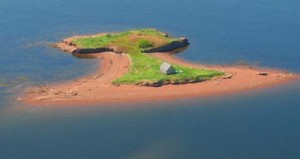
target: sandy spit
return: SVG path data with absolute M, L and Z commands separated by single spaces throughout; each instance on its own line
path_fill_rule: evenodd
M 117 86 L 110 84 L 113 80 L 127 73 L 130 65 L 130 60 L 126 54 L 118 54 L 111 52 L 106 52 L 88 55 L 101 59 L 101 67 L 93 74 L 82 78 L 64 82 L 51 84 L 49 86 L 43 87 L 35 88 L 25 93 L 23 97 L 17 98 L 21 101 L 33 105 L 73 106 L 74 105 L 105 104 L 114 103 L 149 102 L 182 98 L 190 98 L 208 95 L 214 95 L 232 93 L 258 88 L 263 88 L 273 86 L 294 79 L 299 76 L 279 70 L 263 68 L 255 68 L 243 66 L 210 66 L 191 63 L 178 58 L 172 54 L 166 53 L 156 53 L 150 54 L 153 56 L 174 64 L 178 64 L 196 68 L 203 68 L 223 71 L 228 75 L 203 82 L 177 85 L 165 85 L 161 87 L 149 87 L 133 85 L 123 85 Z M 261 73 L 268 73 L 268 75 L 258 75 Z

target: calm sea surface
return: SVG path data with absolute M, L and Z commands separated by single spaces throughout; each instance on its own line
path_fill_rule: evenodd
M 131 1 L 119 0 L 54 0 L 50 1 L 36 0 L 0 0 L 0 159 L 91 159 L 201 159 L 300 159 L 300 80 L 276 87 L 233 94 L 186 100 L 181 100 L 159 103 L 152 103 L 71 107 L 30 107 L 14 102 L 16 93 L 31 85 L 43 85 L 53 81 L 62 81 L 90 74 L 98 65 L 96 59 L 79 59 L 47 46 L 49 42 L 55 42 L 72 35 L 126 30 L 134 28 L 156 28 L 176 36 L 187 36 L 192 44 L 185 52 L 178 55 L 182 58 L 196 62 L 211 64 L 233 64 L 242 62 L 265 67 L 279 68 L 300 74 L 300 0 L 191 0 L 187 1 L 171 0 L 160 1 L 156 0 Z

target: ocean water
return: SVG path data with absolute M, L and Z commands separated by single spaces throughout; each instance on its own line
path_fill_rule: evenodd
M 50 42 L 55 42 L 72 35 L 119 31 L 135 28 L 156 28 L 176 36 L 186 36 L 192 44 L 185 52 L 178 54 L 179 57 L 196 62 L 210 64 L 226 64 L 245 63 L 265 67 L 280 68 L 295 73 L 300 73 L 300 0 L 254 0 L 250 1 L 224 0 L 191 0 L 187 2 L 176 0 L 159 1 L 155 0 L 132 1 L 116 0 L 80 0 L 76 1 L 66 0 L 39 1 L 35 0 L 0 0 L 0 159 L 33 159 L 37 158 L 52 159 L 100 158 L 107 159 L 187 159 L 202 158 L 217 159 L 224 158 L 233 159 L 237 158 L 250 159 L 300 159 L 300 81 L 293 81 L 280 86 L 225 95 L 152 103 L 83 106 L 75 107 L 64 107 L 26 106 L 14 101 L 17 93 L 33 85 L 42 85 L 56 81 L 68 80 L 92 73 L 98 66 L 97 59 L 78 59 L 48 46 Z

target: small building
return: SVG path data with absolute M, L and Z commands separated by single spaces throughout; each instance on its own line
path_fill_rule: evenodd
M 160 69 L 161 73 L 168 75 L 172 74 L 176 74 L 176 71 L 174 67 L 170 64 L 166 62 L 162 62 L 164 63 L 160 66 Z

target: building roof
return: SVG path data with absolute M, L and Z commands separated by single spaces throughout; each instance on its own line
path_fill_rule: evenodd
M 168 74 L 172 74 L 176 73 L 176 71 L 174 67 L 170 64 L 166 62 L 162 62 L 164 63 L 160 66 L 160 71 L 163 73 Z

